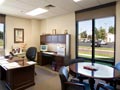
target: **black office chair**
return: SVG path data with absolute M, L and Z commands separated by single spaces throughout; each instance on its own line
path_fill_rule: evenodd
M 107 84 L 103 83 L 98 83 L 96 89 L 97 90 L 115 90 L 113 87 Z
M 72 80 L 68 80 L 69 78 L 69 72 L 67 68 L 68 67 L 62 66 L 64 67 L 61 67 L 59 71 L 59 75 L 61 83 L 61 89 L 64 90 L 89 90 L 89 84 L 85 83 L 80 83 L 76 81 L 71 79 Z
M 80 82 L 84 82 L 82 81 L 89 78 L 88 77 L 77 74 L 70 70 L 69 73 L 73 76 L 79 79 Z M 84 60 L 78 59 L 70 59 L 72 60 L 67 60 L 67 63 L 66 61 L 65 66 L 69 66 L 69 65 L 81 62 L 84 62 Z
M 26 56 L 29 61 L 35 61 L 35 59 L 37 51 L 36 47 L 29 47 L 26 52 Z

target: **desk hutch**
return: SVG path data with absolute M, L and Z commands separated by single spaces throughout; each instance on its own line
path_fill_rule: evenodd
M 56 52 L 58 51 L 54 51 L 54 53 L 52 54 L 41 52 L 41 51 L 37 53 L 37 63 L 42 66 L 48 64 L 52 64 L 53 60 L 55 64 L 54 66 L 54 70 L 58 71 L 60 68 L 60 67 L 64 65 L 65 61 L 65 60 L 70 59 L 70 34 L 56 34 L 54 35 L 40 35 L 40 45 L 44 44 L 48 44 L 51 43 L 56 45 L 59 44 L 64 44 L 65 46 L 65 55 L 60 55 Z

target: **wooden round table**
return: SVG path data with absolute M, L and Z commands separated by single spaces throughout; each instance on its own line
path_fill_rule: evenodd
M 94 86 L 95 80 L 93 79 L 111 80 L 111 79 L 120 78 L 120 72 L 112 67 L 109 66 L 96 63 L 95 62 L 93 66 L 90 62 L 79 62 L 81 63 L 76 63 L 69 66 L 71 71 L 77 74 L 83 75 L 84 76 L 89 77 L 89 81 L 91 90 L 94 90 Z

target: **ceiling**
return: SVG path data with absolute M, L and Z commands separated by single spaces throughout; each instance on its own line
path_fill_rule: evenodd
M 117 0 L 83 0 L 79 2 L 75 3 L 75 2 L 72 1 L 74 0 L 5 0 L 5 2 L 1 5 L 0 6 L 0 12 L 1 14 L 5 14 L 9 15 L 22 17 L 26 18 L 30 18 L 43 19 L 56 16 L 63 15 L 69 13 L 71 13 L 75 11 L 84 9 L 89 8 L 95 6 L 97 6 L 103 4 L 109 3 L 115 1 L 119 1 Z M 36 9 L 37 8 L 45 8 L 49 10 L 48 12 L 40 15 L 34 16 L 34 17 L 26 15 L 25 13 L 34 9 Z M 52 5 L 56 7 L 54 7 L 46 8 L 47 5 Z

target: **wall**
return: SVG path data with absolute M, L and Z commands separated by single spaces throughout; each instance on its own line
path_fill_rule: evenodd
M 14 28 L 23 28 L 24 30 L 24 43 L 28 44 L 27 45 L 27 48 L 31 46 L 35 46 L 35 47 L 39 48 L 39 34 L 40 36 L 39 30 L 39 26 L 40 28 L 39 23 L 41 21 L 35 20 L 33 20 L 21 18 L 10 16 L 6 16 L 6 28 L 5 26 L 6 34 L 5 32 L 6 36 L 5 40 L 6 46 L 5 44 L 6 49 L 5 50 L 5 54 L 8 54 L 11 49 L 12 46 L 19 47 L 21 46 L 21 43 L 14 43 Z
M 71 14 L 68 14 L 61 16 L 50 18 L 42 20 L 40 26 L 41 24 L 40 33 L 41 34 L 52 34 L 52 30 L 55 29 L 56 29 L 56 33 L 59 34 L 64 34 L 64 31 L 67 30 L 68 30 L 68 33 L 71 34 L 71 57 L 74 58 L 75 58 L 75 14 L 73 13 L 69 13 Z
M 116 57 L 116 62 L 114 63 L 120 62 L 120 1 L 119 1 L 116 6 L 116 51 L 115 56 L 116 54 L 115 59 Z
M 57 33 L 64 33 L 64 30 L 67 29 L 69 34 L 71 34 L 71 52 L 72 58 L 75 58 L 75 15 L 76 14 L 72 13 L 70 14 L 69 14 L 61 16 L 56 17 L 43 20 L 41 22 L 40 34 L 44 34 L 46 33 L 50 34 L 52 33 L 52 29 L 56 29 L 57 31 Z M 120 62 L 120 9 L 119 11 L 120 5 L 120 0 L 118 3 L 117 1 L 116 10 L 116 41 L 115 56 L 115 63 Z

